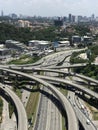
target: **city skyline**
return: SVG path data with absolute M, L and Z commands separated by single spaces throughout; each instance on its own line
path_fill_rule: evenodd
M 70 13 L 72 13 L 74 15 L 79 15 L 92 16 L 90 15 L 94 13 L 97 17 L 98 15 L 98 8 L 97 10 L 98 1 L 96 0 L 95 1 L 91 0 L 92 1 L 86 0 L 74 0 L 76 1 L 68 0 L 39 0 L 41 1 L 37 0 L 20 0 L 22 1 L 18 0 L 16 1 L 10 0 L 2 1 L 0 0 L 0 9 L 3 10 L 5 16 L 6 15 L 12 13 L 21 14 L 31 16 L 35 16 L 33 15 L 40 16 L 65 16 L 69 14 Z

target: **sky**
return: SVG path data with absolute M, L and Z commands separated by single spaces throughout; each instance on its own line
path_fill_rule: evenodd
M 0 0 L 0 9 L 3 10 L 5 16 L 6 15 L 13 13 L 26 15 L 31 16 L 35 16 L 33 15 L 40 16 L 66 16 L 70 13 L 74 15 L 76 15 L 91 16 L 92 14 L 96 14 L 94 15 L 98 16 L 98 0 Z

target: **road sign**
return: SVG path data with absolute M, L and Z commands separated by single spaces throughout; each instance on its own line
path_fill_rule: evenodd
M 54 48 L 58 47 L 58 42 L 56 41 L 54 42 L 53 43 Z

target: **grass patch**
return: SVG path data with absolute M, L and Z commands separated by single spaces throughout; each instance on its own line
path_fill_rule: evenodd
M 60 88 L 60 92 L 65 96 L 67 96 L 68 92 L 69 91 L 63 88 Z M 65 126 L 65 117 L 62 116 L 62 130 L 67 130 Z
M 15 87 L 13 87 L 13 90 L 17 96 L 21 99 L 22 95 L 21 90 Z
M 93 116 L 94 120 L 98 120 L 98 110 L 97 112 L 93 112 Z
M 67 96 L 68 92 L 69 91 L 64 88 L 60 88 L 60 92 L 65 96 Z M 62 116 L 62 130 L 67 130 L 65 126 L 65 117 Z
M 90 110 L 93 116 L 93 120 L 98 120 L 98 110 L 92 106 L 87 103 L 86 104 L 87 106 Z
M 12 103 L 10 101 L 9 103 L 9 117 L 11 118 L 12 115 L 14 111 L 14 107 Z
M 69 78 L 72 82 L 73 79 L 73 76 L 69 76 Z
M 28 119 L 31 120 L 32 120 L 32 124 L 34 124 L 36 113 L 38 103 L 39 97 L 39 92 L 31 92 L 29 99 L 27 103 L 26 110 Z
M 68 90 L 61 88 L 60 87 L 60 91 L 63 95 L 67 96 L 68 92 Z
M 30 64 L 35 62 L 39 60 L 40 58 L 39 57 L 35 57 L 27 55 L 22 55 L 19 59 L 10 61 L 8 64 L 14 64 L 19 65 L 26 64 Z
M 62 117 L 62 130 L 67 130 L 65 126 L 65 119 L 66 118 Z

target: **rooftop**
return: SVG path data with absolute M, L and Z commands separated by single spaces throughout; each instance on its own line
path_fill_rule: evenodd
M 62 44 L 67 44 L 71 42 L 68 41 L 58 41 Z
M 36 40 L 32 40 L 28 42 L 31 43 L 37 43 L 41 45 L 47 45 L 52 43 L 48 41 L 46 41 L 40 40 L 42 41 Z

